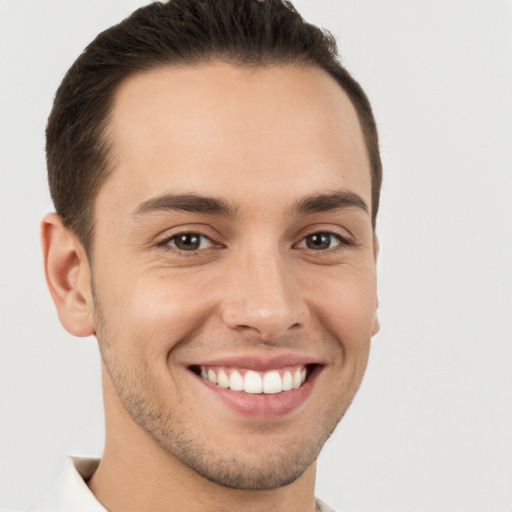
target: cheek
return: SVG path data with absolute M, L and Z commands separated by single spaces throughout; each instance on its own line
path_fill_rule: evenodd
M 204 324 L 212 307 L 212 300 L 205 291 L 209 286 L 207 282 L 194 276 L 173 275 L 168 272 L 153 271 L 116 281 L 112 274 L 98 286 L 98 294 L 105 323 L 110 336 L 114 336 L 120 351 L 143 352 L 148 360 L 162 360 L 170 349 L 184 340 L 190 339 Z
M 377 306 L 376 283 L 375 274 L 369 270 L 363 269 L 359 271 L 343 272 L 326 277 L 319 282 L 311 302 L 315 305 L 313 309 L 318 318 L 319 323 L 336 337 L 342 345 L 345 352 L 363 350 L 369 345 L 374 325 Z

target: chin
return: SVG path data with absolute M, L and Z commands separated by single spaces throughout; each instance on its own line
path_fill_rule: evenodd
M 247 460 L 255 457 L 245 457 L 235 456 L 227 457 L 212 453 L 207 456 L 192 459 L 190 455 L 182 462 L 199 475 L 220 486 L 232 489 L 252 491 L 270 490 L 286 486 L 294 482 L 315 462 L 320 450 L 308 448 L 305 452 L 293 455 L 286 454 L 274 454 L 271 458 L 264 452 L 259 455 L 257 460 Z
M 180 463 L 211 482 L 226 488 L 251 491 L 270 490 L 286 486 L 296 481 L 315 463 L 324 444 L 340 420 L 319 432 L 287 443 L 283 438 L 280 447 L 270 440 L 265 445 L 265 440 L 258 444 L 249 441 L 236 448 L 224 449 L 212 438 L 206 439 L 197 432 L 193 433 L 182 425 L 173 424 L 171 429 L 153 429 L 147 431 L 157 444 Z

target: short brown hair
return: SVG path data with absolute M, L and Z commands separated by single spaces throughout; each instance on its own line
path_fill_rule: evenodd
M 132 75 L 162 66 L 177 64 L 193 64 L 217 60 L 241 66 L 261 67 L 286 64 L 310 65 L 322 68 L 335 78 L 348 95 L 358 114 L 364 136 L 370 162 L 372 183 L 372 223 L 375 228 L 382 177 L 382 166 L 379 151 L 377 128 L 370 104 L 363 90 L 339 62 L 336 42 L 330 33 L 304 21 L 290 2 L 279 0 L 171 0 L 166 3 L 156 2 L 137 10 L 125 20 L 101 33 L 88 45 L 66 74 L 57 92 L 46 130 L 46 151 L 50 191 L 56 210 L 65 224 L 77 234 L 88 253 L 93 239 L 94 203 L 99 190 L 112 170 L 109 160 L 111 155 L 107 132 L 108 120 L 116 92 L 121 82 Z

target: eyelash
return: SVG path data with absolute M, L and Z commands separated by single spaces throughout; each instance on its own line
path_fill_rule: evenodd
M 188 231 L 184 231 L 175 234 L 165 239 L 157 244 L 158 247 L 166 247 L 179 252 L 183 254 L 189 255 L 193 255 L 205 249 L 197 249 L 189 251 L 181 249 L 169 245 L 171 242 L 177 240 L 180 236 L 189 235 L 195 236 L 201 239 L 205 239 L 212 243 L 215 247 L 215 242 L 208 236 L 198 232 Z
M 205 248 L 201 249 L 187 250 L 182 249 L 169 245 L 171 242 L 177 240 L 180 236 L 187 235 L 192 235 L 202 239 L 206 239 L 215 247 L 215 242 L 208 236 L 198 232 L 188 231 L 184 231 L 175 234 L 163 240 L 156 245 L 159 247 L 163 247 L 169 250 L 179 252 L 180 255 L 191 256 L 195 255 L 200 252 L 205 250 Z M 339 247 L 340 249 L 355 245 L 354 241 L 333 231 L 327 230 L 319 230 L 306 235 L 300 240 L 299 244 L 304 243 L 308 237 L 316 235 L 326 235 L 335 238 L 338 242 L 336 246 L 325 249 L 314 249 L 306 248 L 306 249 L 315 253 L 324 253 L 332 251 Z M 221 244 L 217 244 L 218 247 Z M 294 244 L 295 247 L 298 244 Z
M 328 249 L 322 250 L 308 249 L 314 252 L 323 253 L 334 249 L 340 246 L 343 247 L 354 245 L 353 241 L 333 231 L 325 230 L 320 230 L 322 231 L 317 231 L 310 233 L 302 238 L 299 244 L 306 242 L 307 238 L 317 235 L 326 235 L 337 240 L 339 243 L 334 247 L 329 247 Z

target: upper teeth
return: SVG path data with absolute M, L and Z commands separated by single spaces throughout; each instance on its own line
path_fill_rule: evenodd
M 223 388 L 229 388 L 235 391 L 242 391 L 253 394 L 273 394 L 299 388 L 306 378 L 306 368 L 302 364 L 301 366 L 284 369 L 261 372 L 250 370 L 241 370 L 222 368 L 206 368 L 201 365 L 200 372 L 202 378 Z

